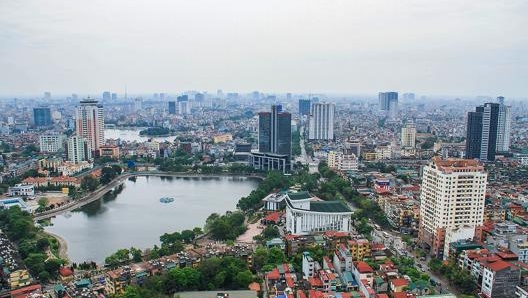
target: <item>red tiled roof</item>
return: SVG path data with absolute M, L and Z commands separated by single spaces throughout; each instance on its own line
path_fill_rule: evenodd
M 278 212 L 274 212 L 269 214 L 265 217 L 265 220 L 269 222 L 273 222 L 278 223 L 280 218 L 280 213 Z
M 362 261 L 359 261 L 355 263 L 357 270 L 361 273 L 371 273 L 375 271 L 366 263 L 367 262 Z
M 324 295 L 321 291 L 309 290 L 309 298 L 324 298 Z
M 406 279 L 402 278 L 397 278 L 392 280 L 391 281 L 391 282 L 394 286 L 395 287 L 407 286 L 409 283 Z
M 386 294 L 377 294 L 376 298 L 388 298 L 390 297 Z
M 321 279 L 312 277 L 310 279 L 309 277 L 309 282 L 312 287 L 319 287 L 323 286 L 323 283 Z
M 328 256 L 324 256 L 323 259 L 324 261 L 327 265 L 330 270 L 334 270 L 334 266 L 332 262 Z
M 486 267 L 487 267 L 491 270 L 497 272 L 497 271 L 501 271 L 507 268 L 511 268 L 509 267 L 515 268 L 515 266 L 513 264 L 500 260 L 493 262 L 487 264 Z
M 300 298 L 307 298 L 304 292 L 305 291 L 299 290 L 297 290 L 297 297 Z
M 41 290 L 41 285 L 39 284 L 35 284 L 37 285 L 32 285 L 25 287 L 21 288 L 11 291 L 11 297 L 17 298 L 21 298 L 26 297 L 33 292 Z
M 393 294 L 393 298 L 404 298 L 415 297 L 413 296 L 407 296 L 409 295 L 405 292 L 396 292 L 394 293 Z
M 282 264 L 282 266 L 284 270 L 285 273 L 289 273 L 290 272 L 290 268 L 288 264 Z
M 511 252 L 498 252 L 497 254 L 500 258 L 505 259 L 517 259 L 518 257 L 515 253 Z
M 371 250 L 376 251 L 383 250 L 385 249 L 385 245 L 382 243 L 372 243 L 371 246 Z
M 261 287 L 260 288 L 260 284 L 261 283 L 253 282 L 248 285 L 249 290 L 256 291 L 260 291 Z
M 287 241 L 289 240 L 293 240 L 299 237 L 298 235 L 288 234 L 289 235 L 285 235 L 284 237 Z
M 285 279 L 286 279 L 286 283 L 289 288 L 293 288 L 295 285 L 293 280 L 291 276 L 287 275 Z
M 70 268 L 66 267 L 61 267 L 59 270 L 59 274 L 64 277 L 68 277 L 73 275 L 73 272 Z
M 267 277 L 265 278 L 275 280 L 280 278 L 280 274 L 278 269 L 276 268 L 275 268 L 265 276 Z

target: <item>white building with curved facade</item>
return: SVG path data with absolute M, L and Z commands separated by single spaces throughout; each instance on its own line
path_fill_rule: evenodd
M 296 235 L 306 235 L 311 233 L 331 230 L 338 231 L 349 232 L 352 210 L 345 204 L 340 201 L 324 201 L 312 196 L 307 192 L 295 192 L 297 193 L 288 192 L 285 196 L 284 200 L 286 203 L 286 226 L 287 232 Z

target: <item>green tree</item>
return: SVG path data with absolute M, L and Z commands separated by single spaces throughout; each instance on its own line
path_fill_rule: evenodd
M 237 273 L 235 278 L 236 282 L 238 285 L 238 287 L 242 288 L 246 287 L 250 284 L 253 279 L 253 275 L 252 275 L 251 271 L 247 270 L 243 271 L 241 271 Z
M 196 235 L 193 230 L 183 230 L 181 233 L 181 237 L 184 243 L 191 243 L 194 239 Z
M 142 255 L 143 255 L 141 250 L 133 247 L 130 248 L 130 253 L 132 256 L 132 258 L 133 262 L 137 263 L 142 261 Z
M 38 208 L 41 209 L 45 209 L 47 206 L 49 202 L 49 200 L 45 197 L 43 197 L 38 200 Z
M 199 235 L 203 234 L 202 228 L 198 227 L 194 227 L 192 231 L 193 231 L 195 235 Z
M 50 278 L 50 273 L 49 273 L 46 271 L 41 271 L 38 276 L 40 282 L 42 283 L 46 283 Z
M 280 233 L 277 226 L 273 225 L 268 225 L 262 232 L 261 234 L 264 239 L 267 240 L 280 237 Z
M 90 191 L 94 191 L 99 186 L 99 182 L 96 178 L 91 175 L 85 175 L 81 180 L 81 189 L 87 190 Z
M 253 265 L 255 270 L 258 271 L 265 265 L 268 263 L 268 250 L 262 246 L 258 246 L 255 251 L 253 255 Z
M 277 265 L 286 262 L 286 257 L 284 253 L 284 251 L 277 247 L 272 247 L 272 248 L 268 250 L 268 261 L 267 259 L 268 264 L 273 264 Z
M 108 266 L 113 268 L 118 266 L 119 265 L 127 263 L 130 261 L 130 251 L 127 249 L 119 249 L 113 254 L 105 259 L 105 264 Z
M 134 286 L 128 286 L 125 291 L 123 295 L 124 298 L 142 298 L 141 294 L 138 292 L 140 291 L 138 287 Z
M 60 267 L 64 264 L 64 261 L 60 259 L 49 259 L 45 261 L 44 265 L 45 271 L 49 273 L 52 277 L 56 277 L 58 275 L 58 271 Z

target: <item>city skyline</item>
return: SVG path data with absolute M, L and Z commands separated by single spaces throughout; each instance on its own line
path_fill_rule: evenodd
M 4 71 L 0 76 L 0 97 L 41 94 L 46 90 L 58 95 L 72 93 L 98 95 L 107 90 L 121 93 L 128 85 L 129 91 L 166 90 L 268 90 L 272 92 L 359 94 L 375 94 L 380 90 L 408 91 L 426 95 L 491 96 L 503 95 L 508 98 L 525 98 L 528 59 L 523 54 L 528 47 L 528 42 L 524 20 L 528 7 L 525 1 L 498 2 L 489 0 L 476 2 L 442 1 L 437 0 L 424 3 L 414 0 L 400 1 L 396 4 L 388 0 L 372 3 L 353 1 L 326 2 L 322 1 L 231 1 L 227 4 L 208 0 L 192 2 L 172 1 L 81 1 L 72 6 L 61 0 L 41 2 L 28 0 L 0 3 L 0 41 L 4 45 L 0 51 L 0 65 Z

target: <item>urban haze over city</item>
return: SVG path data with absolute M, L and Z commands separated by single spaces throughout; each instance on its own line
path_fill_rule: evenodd
M 407 0 L 354 1 L 203 0 L 189 1 L 106 1 L 23 0 L 0 2 L 0 291 L 0 297 L 46 297 L 142 297 L 375 298 L 528 297 L 528 55 L 528 2 L 520 0 L 502 1 Z

